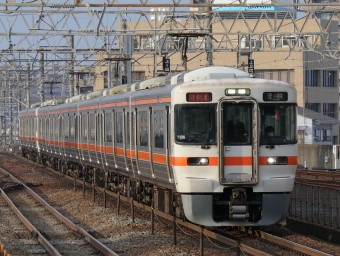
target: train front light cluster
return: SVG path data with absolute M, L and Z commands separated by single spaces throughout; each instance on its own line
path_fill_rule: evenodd
M 288 161 L 288 158 L 286 157 L 276 157 L 270 156 L 272 157 L 268 157 L 267 160 L 267 164 L 270 165 L 287 165 Z
M 209 158 L 205 157 L 192 157 L 188 158 L 188 165 L 209 165 Z
M 225 94 L 228 96 L 249 96 L 250 94 L 250 89 L 246 88 L 241 88 L 243 89 L 227 89 L 225 90 Z

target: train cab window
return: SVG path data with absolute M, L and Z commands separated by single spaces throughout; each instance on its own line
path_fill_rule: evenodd
M 148 120 L 147 111 L 143 111 L 139 112 L 139 123 L 140 131 L 139 129 L 140 139 L 140 146 L 148 146 Z
M 69 116 L 65 116 L 64 119 L 64 138 L 67 139 L 69 138 Z
M 153 125 L 154 125 L 153 129 L 154 133 L 154 147 L 157 148 L 164 148 L 164 128 L 165 124 L 164 115 L 164 111 L 162 110 L 157 110 L 155 111 L 154 112 L 154 120 Z
M 297 131 L 296 127 L 297 123 L 296 119 L 297 117 L 296 109 L 296 105 L 292 104 L 283 104 L 277 103 L 275 104 L 260 104 L 260 113 L 261 121 L 260 126 L 261 130 L 260 135 L 260 144 L 264 145 L 275 144 L 297 144 Z M 267 131 L 271 130 L 271 132 Z
M 115 116 L 115 133 L 116 143 L 123 143 L 123 113 L 121 112 L 117 112 Z
M 95 114 L 90 114 L 89 117 L 89 130 L 90 132 L 89 137 L 90 135 L 89 139 L 91 140 L 95 140 L 96 133 L 95 124 L 96 126 Z
M 88 123 L 87 116 L 85 113 L 82 117 L 82 127 L 81 125 L 82 129 L 81 127 L 82 138 L 83 140 L 87 140 L 88 138 Z
M 180 143 L 197 144 L 216 144 L 216 104 L 192 104 L 188 105 L 175 105 L 175 137 L 176 141 Z
M 74 116 L 70 116 L 70 124 L 69 122 L 70 128 L 70 135 L 69 133 L 70 139 L 75 139 L 75 118 Z
M 223 104 L 223 135 L 224 145 L 230 145 L 249 144 L 251 143 L 252 119 L 252 112 L 253 104 L 245 103 L 240 103 L 228 102 Z
M 112 142 L 112 113 L 106 113 L 105 116 L 105 137 L 106 137 L 105 141 L 108 142 Z

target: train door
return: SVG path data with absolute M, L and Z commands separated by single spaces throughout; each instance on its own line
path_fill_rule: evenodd
M 85 112 L 82 114 L 81 123 L 82 121 L 81 128 L 81 138 L 82 144 L 81 146 L 82 150 L 82 154 L 83 160 L 88 161 L 89 159 L 89 145 L 88 138 L 89 140 L 88 129 L 88 114 L 89 113 Z
M 107 112 L 105 112 L 105 116 L 104 120 L 105 124 L 104 134 L 105 146 L 105 155 L 106 165 L 112 166 L 116 167 L 116 163 L 114 149 L 115 147 L 113 123 L 114 118 L 113 117 L 114 112 L 111 110 L 107 110 Z
M 50 153 L 53 154 L 55 153 L 54 146 L 55 141 L 54 136 L 54 116 L 51 116 L 50 119 L 50 137 L 49 135 L 50 139 Z
M 90 162 L 95 162 L 97 161 L 96 148 L 96 113 L 94 112 L 90 113 L 89 114 L 89 134 L 88 138 L 89 142 L 89 158 Z
M 116 159 L 116 163 L 118 168 L 125 169 L 126 167 L 125 153 L 124 146 L 124 129 L 125 131 L 124 124 L 124 112 L 119 110 L 115 112 L 115 139 L 114 150 Z
M 53 118 L 54 120 L 53 125 L 54 125 L 53 129 L 54 143 L 54 152 L 52 153 L 57 154 L 58 154 L 58 149 L 59 145 L 58 138 L 58 116 L 54 116 Z
M 130 112 L 128 111 L 127 110 L 126 117 L 126 142 L 127 154 L 128 160 L 127 158 L 128 169 L 132 171 L 137 171 L 135 170 L 136 166 L 136 161 L 135 142 L 135 135 L 134 130 L 135 132 L 134 123 L 135 125 L 134 119 L 134 115 L 133 108 Z
M 138 111 L 138 119 L 137 132 L 138 138 L 137 136 L 138 150 L 138 163 L 139 171 L 142 175 L 151 177 L 155 177 L 154 176 L 153 168 L 151 171 L 152 164 L 151 166 L 151 160 L 152 162 L 150 155 L 151 149 L 149 136 L 150 134 L 150 124 L 151 110 L 144 108 L 139 108 Z
M 46 132 L 45 134 L 46 138 L 45 143 L 46 141 L 46 151 L 49 152 L 50 152 L 50 142 L 51 144 L 50 135 L 50 118 L 48 115 L 46 118 L 46 124 L 45 128 Z
M 63 130 L 63 117 L 61 114 L 59 117 L 59 154 L 63 156 L 64 156 L 64 146 L 63 141 L 64 143 L 63 133 L 64 135 Z
M 153 140 L 152 147 L 152 159 L 154 170 L 155 176 L 159 179 L 163 180 L 167 182 L 172 179 L 167 165 L 167 161 L 168 157 L 166 136 L 167 132 L 167 110 L 163 107 L 153 107 L 152 124 L 152 136 Z
M 101 142 L 102 148 L 102 159 L 103 167 L 107 166 L 107 160 L 106 156 L 107 152 L 106 145 L 107 147 L 106 132 L 106 123 L 107 125 L 106 119 L 106 115 L 105 117 L 106 111 L 103 110 L 102 115 L 102 121 L 101 126 L 102 124 L 101 133 Z
M 69 127 L 70 125 L 69 134 L 69 147 L 70 157 L 75 158 L 76 158 L 77 153 L 76 148 L 76 118 L 75 114 L 71 115 L 70 114 L 70 118 Z
M 221 183 L 226 185 L 229 184 L 255 184 L 258 180 L 258 136 L 256 126 L 257 128 L 257 112 L 258 106 L 255 101 L 244 100 L 227 100 L 220 103 L 221 119 L 220 137 L 222 138 L 220 159 Z
M 77 159 L 80 159 L 81 164 L 83 159 L 82 152 L 81 148 L 82 146 L 81 127 L 82 117 L 80 113 L 79 113 L 76 118 L 76 145 Z
M 98 165 L 103 163 L 102 158 L 103 151 L 102 146 L 101 134 L 102 128 L 102 116 L 101 112 L 97 112 L 96 115 L 96 157 Z

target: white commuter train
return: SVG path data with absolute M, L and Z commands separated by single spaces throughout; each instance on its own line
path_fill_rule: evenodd
M 278 81 L 250 78 L 248 73 L 233 68 L 218 66 L 210 66 L 172 76 L 159 77 L 133 84 L 120 86 L 100 92 L 96 92 L 67 99 L 64 103 L 53 101 L 46 102 L 19 113 L 20 127 L 20 140 L 23 156 L 44 164 L 61 172 L 74 175 L 116 192 L 136 199 L 163 211 L 204 226 L 261 226 L 274 224 L 284 219 L 288 211 L 291 193 L 293 189 L 297 162 L 297 92 L 293 85 Z

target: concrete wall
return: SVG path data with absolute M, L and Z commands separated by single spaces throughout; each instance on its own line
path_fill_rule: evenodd
M 333 147 L 332 145 L 305 145 L 299 144 L 298 147 L 298 169 L 304 169 L 304 161 L 306 161 L 307 165 L 307 169 L 311 170 L 312 169 L 335 169 L 335 164 L 334 160 Z M 327 163 L 325 160 L 326 156 L 328 159 Z

